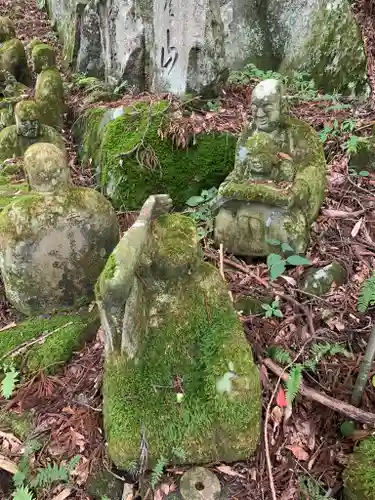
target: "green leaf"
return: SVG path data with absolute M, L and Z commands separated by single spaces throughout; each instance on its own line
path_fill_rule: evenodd
M 274 300 L 272 303 L 272 308 L 279 308 L 280 301 L 278 300 Z
M 281 262 L 274 264 L 270 269 L 270 277 L 273 282 L 277 277 L 278 277 L 284 273 L 286 266 L 285 261 L 281 261 Z
M 284 349 L 277 346 L 271 346 L 267 351 L 267 355 L 272 359 L 277 362 L 284 365 L 292 363 L 292 359 L 289 353 L 289 352 Z
M 282 258 L 279 254 L 277 254 L 271 253 L 273 254 L 269 254 L 267 258 L 267 264 L 269 268 L 274 265 L 279 263 L 284 260 Z
M 193 207 L 197 206 L 205 201 L 203 197 L 201 196 L 191 196 L 186 202 L 187 205 L 191 207 Z
M 274 308 L 273 313 L 275 317 L 283 318 L 283 314 L 281 310 L 279 309 L 275 309 Z
M 286 383 L 286 398 L 289 406 L 291 405 L 299 391 L 300 386 L 302 381 L 302 365 L 298 364 L 292 367 L 289 373 L 287 382 Z
M 271 307 L 270 309 L 268 309 L 265 313 L 265 317 L 268 318 L 272 317 L 273 311 Z
M 369 176 L 369 172 L 365 170 L 361 171 L 357 174 L 363 177 L 365 177 Z
M 13 492 L 12 496 L 13 500 L 35 500 L 35 498 L 31 492 L 30 491 L 28 487 L 19 487 Z
M 264 310 L 268 311 L 266 310 L 272 309 L 270 305 L 268 304 L 261 304 L 261 306 Z
M 345 437 L 352 435 L 355 429 L 355 423 L 352 421 L 346 420 L 341 424 L 340 429 L 341 434 Z
M 294 249 L 287 243 L 282 243 L 282 246 L 281 244 L 282 251 L 286 252 L 290 251 L 294 252 Z
M 301 265 L 311 265 L 312 263 L 310 260 L 302 256 L 297 255 L 288 256 L 286 260 L 288 264 L 296 266 Z
M 10 370 L 5 373 L 5 376 L 1 384 L 1 392 L 3 396 L 5 399 L 9 399 L 12 395 L 14 391 L 19 374 L 20 373 L 16 371 L 14 367 L 13 366 Z
M 266 239 L 266 243 L 267 243 L 273 246 L 278 246 L 282 243 L 279 240 L 275 239 Z

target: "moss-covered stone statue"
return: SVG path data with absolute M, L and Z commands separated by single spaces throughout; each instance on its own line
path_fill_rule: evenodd
M 343 475 L 344 485 L 344 500 L 375 500 L 375 437 L 369 437 L 362 441 L 350 457 Z
M 254 121 L 243 131 L 237 145 L 234 169 L 219 188 L 219 195 L 215 202 L 217 213 L 215 220 L 214 238 L 217 244 L 223 243 L 225 249 L 231 253 L 243 256 L 265 256 L 274 251 L 276 247 L 268 245 L 267 240 L 276 240 L 289 243 L 296 252 L 303 252 L 307 246 L 310 226 L 316 217 L 324 199 L 325 181 L 325 160 L 322 146 L 316 133 L 307 123 L 287 115 L 283 101 L 283 91 L 281 81 L 270 79 L 258 84 L 253 92 L 251 110 Z
M 15 37 L 15 29 L 11 20 L 9 17 L 5 17 L 1 16 L 0 19 L 0 43 L 4 43 L 6 41 Z
M 63 115 L 65 111 L 64 92 L 63 80 L 59 72 L 55 66 L 56 62 L 53 50 L 48 44 L 38 44 L 33 47 L 31 56 L 33 67 L 36 73 L 38 73 L 35 90 L 35 100 L 39 107 L 42 123 L 60 129 L 63 127 Z
M 15 77 L 8 71 L 0 69 L 0 99 L 10 99 L 16 103 L 20 100 L 21 96 L 26 96 L 30 89 L 28 87 L 17 81 Z
M 58 132 L 54 128 L 40 124 L 40 117 L 39 108 L 34 100 L 24 100 L 16 104 L 14 113 L 16 124 L 7 127 L 0 131 L 0 163 L 6 159 L 23 155 L 28 147 L 37 142 L 44 142 L 52 143 L 63 149 L 65 148 L 64 141 Z
M 36 143 L 27 150 L 24 157 L 24 164 L 31 192 L 27 195 L 19 197 L 6 206 L 0 215 L 0 267 L 8 300 L 20 311 L 28 315 L 52 312 L 57 309 L 85 304 L 93 298 L 93 289 L 109 255 L 117 244 L 119 237 L 119 230 L 116 215 L 110 203 L 98 192 L 92 189 L 74 187 L 71 182 L 67 161 L 67 153 L 53 144 Z
M 108 260 L 96 286 L 96 296 L 105 333 L 106 359 L 104 377 L 104 422 L 109 454 L 118 467 L 122 467 L 139 457 L 140 446 L 148 442 L 148 466 L 152 467 L 160 456 L 179 463 L 202 463 L 216 461 L 232 461 L 245 459 L 255 450 L 259 437 L 260 413 L 260 384 L 258 371 L 255 365 L 241 325 L 232 307 L 226 286 L 218 270 L 210 264 L 204 262 L 193 221 L 182 214 L 167 214 L 172 202 L 167 195 L 149 196 L 142 208 L 138 219 L 124 235 Z M 184 449 L 184 457 L 173 455 L 176 448 Z
M 27 63 L 26 53 L 22 42 L 16 38 L 11 39 L 6 41 L 0 45 L 0 60 L 2 69 L 10 72 L 17 80 L 25 85 L 30 85 L 30 74 Z

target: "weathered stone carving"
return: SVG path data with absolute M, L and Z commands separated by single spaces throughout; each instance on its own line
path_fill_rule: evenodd
M 177 461 L 189 463 L 202 463 L 214 460 L 234 460 L 246 457 L 254 450 L 259 437 L 260 399 L 259 375 L 255 367 L 240 323 L 232 307 L 225 284 L 216 268 L 204 262 L 193 221 L 182 214 L 166 214 L 172 202 L 167 195 L 155 195 L 148 198 L 142 208 L 138 219 L 124 235 L 108 260 L 96 286 L 96 295 L 105 334 L 106 360 L 104 379 L 104 420 L 109 453 L 113 461 L 120 467 L 139 457 L 140 436 L 141 432 L 148 443 L 148 467 L 153 465 L 162 451 L 169 460 L 177 443 L 186 453 L 185 461 L 178 457 Z
M 237 255 L 250 256 L 265 256 L 275 250 L 266 241 L 272 239 L 288 243 L 298 252 L 303 252 L 308 244 L 309 227 L 316 217 L 324 198 L 325 180 L 325 160 L 322 146 L 314 130 L 307 124 L 288 115 L 284 108 L 281 82 L 272 79 L 263 81 L 253 91 L 251 111 L 253 118 L 252 124 L 244 130 L 238 142 L 234 169 L 219 188 L 219 198 L 215 201 L 219 208 L 215 221 L 215 240 L 217 244 L 222 243 L 227 251 Z
M 25 85 L 29 85 L 30 81 L 30 75 L 27 63 L 26 53 L 23 45 L 21 41 L 13 37 L 12 39 L 8 40 L 1 44 L 0 49 L 0 61 L 2 69 L 10 72 L 15 77 L 17 81 Z
M 65 146 L 61 136 L 54 128 L 41 124 L 39 107 L 34 100 L 25 100 L 16 104 L 15 109 L 15 120 L 16 124 L 8 126 L 0 131 L 0 161 L 14 157 L 22 156 L 28 147 L 37 142 L 45 142 L 52 143 L 64 150 Z
M 8 300 L 20 311 L 27 315 L 48 313 L 60 308 L 82 305 L 92 300 L 94 285 L 110 253 L 118 242 L 119 230 L 116 215 L 110 203 L 99 193 L 92 189 L 74 187 L 71 182 L 67 159 L 67 153 L 53 144 L 39 143 L 33 145 L 26 151 L 24 159 L 26 173 L 31 191 L 28 195 L 18 197 L 5 207 L 0 216 L 0 267 Z
M 0 43 L 2 43 L 15 37 L 15 30 L 12 22 L 10 18 L 6 17 L 0 17 Z
M 63 80 L 59 72 L 55 66 L 56 62 L 54 53 L 52 48 L 45 44 L 34 46 L 31 56 L 34 69 L 38 73 L 35 90 L 35 101 L 39 107 L 39 111 L 42 123 L 58 129 L 63 129 L 63 115 L 65 111 L 64 92 Z

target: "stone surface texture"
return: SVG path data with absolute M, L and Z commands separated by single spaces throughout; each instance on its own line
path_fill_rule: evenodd
M 249 61 L 264 69 L 280 69 L 285 72 L 298 71 L 312 74 L 318 86 L 330 91 L 337 89 L 346 93 L 366 91 L 366 64 L 361 35 L 351 11 L 348 0 L 232 0 L 167 0 L 163 2 L 156 0 L 88 0 L 47 0 L 48 9 L 63 38 L 67 62 L 72 63 L 76 69 L 89 75 L 103 77 L 112 82 L 125 81 L 142 89 L 145 85 L 158 90 L 169 90 L 177 94 L 213 87 L 218 78 L 225 74 L 225 68 L 242 69 Z
M 220 481 L 214 473 L 209 470 L 202 467 L 194 467 L 185 472 L 180 481 L 180 492 L 183 500 L 219 500 L 221 491 Z
M 103 392 L 104 398 L 104 422 L 109 454 L 116 465 L 122 467 L 139 456 L 139 436 L 143 431 L 148 442 L 148 463 L 151 468 L 162 454 L 169 461 L 177 463 L 205 463 L 218 460 L 233 461 L 248 457 L 255 449 L 259 438 L 260 410 L 260 388 L 259 375 L 239 321 L 231 304 L 226 286 L 217 269 L 203 261 L 193 220 L 180 214 L 160 215 L 172 205 L 167 195 L 156 195 L 148 198 L 143 206 L 138 219 L 124 235 L 108 261 L 97 284 L 96 295 L 105 334 L 106 357 Z M 177 446 L 185 452 L 185 457 L 175 455 L 174 450 Z
M 222 243 L 227 251 L 236 255 L 249 256 L 266 256 L 274 251 L 268 240 L 278 240 L 289 245 L 298 253 L 305 252 L 308 243 L 310 226 L 317 216 L 324 199 L 325 182 L 325 160 L 323 148 L 316 133 L 308 124 L 288 115 L 284 105 L 282 84 L 277 80 L 270 79 L 259 83 L 253 91 L 251 108 L 253 122 L 245 128 L 238 141 L 234 169 L 219 187 L 219 194 L 213 205 L 217 213 L 214 224 L 214 237 L 217 245 Z
M 99 193 L 92 189 L 72 187 L 70 181 L 65 152 L 53 145 L 46 143 L 39 143 L 30 147 L 25 156 L 25 169 L 28 174 L 29 183 L 34 190 L 27 194 L 13 199 L 2 211 L 0 217 L 0 267 L 8 300 L 20 311 L 28 315 L 46 313 L 62 308 L 75 306 L 89 302 L 93 295 L 93 287 L 104 266 L 108 256 L 118 241 L 119 233 L 116 215 L 110 203 Z

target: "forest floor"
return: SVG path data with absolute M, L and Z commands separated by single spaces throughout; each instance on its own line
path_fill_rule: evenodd
M 339 354 L 324 358 L 317 365 L 316 372 L 303 372 L 304 383 L 309 387 L 338 401 L 350 403 L 353 387 L 375 318 L 374 312 L 357 313 L 357 301 L 360 287 L 375 268 L 375 173 L 365 177 L 351 176 L 348 170 L 349 158 L 342 146 L 352 135 L 370 135 L 375 121 L 374 103 L 375 75 L 374 63 L 375 47 L 373 1 L 359 0 L 354 7 L 366 44 L 372 97 L 366 105 L 350 102 L 348 107 L 337 105 L 335 99 L 319 100 L 300 97 L 291 107 L 292 113 L 308 122 L 320 133 L 327 124 L 334 129 L 336 119 L 339 127 L 344 122 L 352 123 L 351 130 L 330 134 L 324 144 L 327 161 L 327 190 L 323 209 L 312 229 L 312 240 L 306 256 L 318 267 L 338 260 L 347 271 L 346 284 L 335 287 L 323 298 L 307 295 L 298 288 L 299 278 L 304 270 L 301 266 L 288 269 L 284 277 L 270 283 L 267 265 L 263 262 L 245 263 L 225 255 L 225 277 L 234 296 L 279 294 L 283 318 L 266 319 L 262 314 L 241 318 L 261 373 L 263 412 L 262 439 L 255 456 L 248 461 L 234 464 L 212 464 L 212 468 L 219 476 L 231 499 L 270 500 L 273 493 L 279 500 L 313 499 L 312 487 L 323 496 L 339 498 L 342 485 L 341 473 L 356 442 L 373 432 L 373 428 L 358 422 L 355 433 L 348 437 L 341 436 L 340 426 L 347 419 L 342 414 L 301 395 L 296 396 L 290 418 L 286 419 L 280 391 L 276 400 L 273 394 L 278 383 L 277 376 L 263 363 L 271 346 L 275 346 L 288 352 L 291 358 L 301 363 L 311 358 L 311 346 L 316 342 L 339 344 L 348 351 L 349 355 Z M 88 475 L 102 463 L 110 470 L 111 466 L 107 461 L 102 429 L 100 386 L 103 352 L 103 337 L 100 329 L 96 340 L 78 353 L 59 375 L 51 377 L 39 374 L 19 389 L 11 400 L 0 402 L 2 408 L 17 413 L 33 408 L 36 416 L 36 434 L 49 432 L 49 440 L 35 458 L 34 467 L 41 467 L 50 462 L 80 454 L 82 459 L 75 471 L 76 482 L 62 498 L 88 499 L 84 486 Z M 247 117 L 252 88 L 256 82 L 255 78 L 248 85 L 231 85 L 224 89 L 215 108 L 210 111 L 196 111 L 189 117 L 177 115 L 169 134 L 181 146 L 188 134 L 205 130 L 240 131 Z M 46 15 L 37 9 L 34 0 L 0 0 L 0 15 L 8 15 L 16 22 L 17 36 L 26 42 L 35 37 L 53 44 L 61 55 L 61 48 Z M 67 124 L 65 137 L 75 182 L 80 185 L 92 185 L 92 173 L 79 167 Z M 183 469 L 169 469 L 156 493 L 150 490 L 147 498 L 161 499 L 174 490 Z M 360 406 L 362 410 L 375 414 L 375 388 L 368 383 Z M 0 328 L 10 328 L 15 322 L 8 303 L 3 298 L 0 302 Z M 0 433 L 1 454 L 9 456 L 16 445 L 11 435 Z M 81 95 L 68 95 L 71 118 L 80 111 Z M 208 259 L 218 263 L 220 254 L 206 241 L 205 252 Z M 122 100 L 107 106 L 114 106 L 133 99 L 155 99 L 153 95 L 144 94 L 140 96 L 124 96 Z M 272 482 L 267 469 L 267 455 L 272 465 Z M 268 446 L 264 441 L 264 421 L 267 425 Z M 80 403 L 85 395 L 91 406 Z M 61 57 L 58 66 L 64 72 Z M 375 374 L 375 363 L 369 376 Z M 7 479 L 0 475 L 0 482 Z

